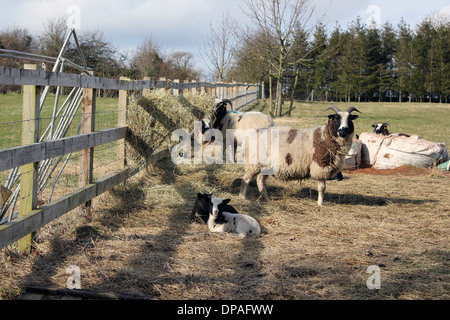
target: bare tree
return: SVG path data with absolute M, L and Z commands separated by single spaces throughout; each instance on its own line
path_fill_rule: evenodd
M 232 65 L 233 56 L 235 51 L 236 42 L 232 28 L 232 19 L 228 11 L 227 13 L 222 15 L 222 19 L 216 28 L 211 21 L 210 24 L 210 32 L 202 48 L 202 58 L 220 82 L 224 79 L 227 73 L 229 72 Z
M 307 59 L 309 52 L 307 52 L 303 55 L 294 57 L 293 53 L 298 46 L 298 37 L 296 37 L 297 30 L 301 30 L 308 35 L 313 31 L 315 25 L 311 25 L 311 19 L 314 12 L 314 7 L 311 3 L 311 0 L 244 0 L 247 8 L 244 12 L 251 20 L 251 25 L 245 30 L 240 30 L 239 35 L 241 41 L 251 44 L 254 54 L 267 62 L 272 73 L 269 75 L 277 80 L 275 111 L 277 116 L 282 116 L 282 82 L 284 74 L 287 68 L 297 66 Z M 262 34 L 264 39 L 252 37 L 254 34 Z
M 193 62 L 194 58 L 193 54 L 189 52 L 174 52 L 168 56 L 165 60 L 165 67 L 164 76 L 171 78 L 182 80 L 194 80 L 200 78 L 201 72 L 196 70 Z
M 61 17 L 48 20 L 44 26 L 44 30 L 42 35 L 38 36 L 39 50 L 41 54 L 53 57 L 57 57 L 63 45 L 65 38 L 67 34 L 68 30 L 66 22 L 66 18 Z
M 137 78 L 150 77 L 159 77 L 161 72 L 163 61 L 161 50 L 157 44 L 151 38 L 147 38 L 137 49 L 131 60 L 131 65 Z

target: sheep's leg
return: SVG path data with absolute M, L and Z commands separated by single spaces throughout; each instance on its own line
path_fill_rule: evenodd
M 265 185 L 265 181 L 268 177 L 267 175 L 263 175 L 260 173 L 257 177 L 257 183 L 258 189 L 261 195 L 265 201 L 267 201 L 269 200 L 267 192 Z
M 326 180 L 324 179 L 318 181 L 318 205 L 323 205 L 324 194 L 326 189 Z
M 250 182 L 256 174 L 252 172 L 246 172 L 242 180 L 241 184 L 240 193 L 240 197 L 241 199 L 245 199 L 246 197 L 247 189 Z

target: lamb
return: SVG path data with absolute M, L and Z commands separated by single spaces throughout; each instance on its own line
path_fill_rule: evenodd
M 276 127 L 258 130 L 278 130 L 279 141 L 278 150 L 278 167 L 274 175 L 284 180 L 302 180 L 310 178 L 318 180 L 318 205 L 323 205 L 323 199 L 326 186 L 326 180 L 338 174 L 342 169 L 344 165 L 345 157 L 351 147 L 354 133 L 354 126 L 352 120 L 358 119 L 358 116 L 350 114 L 354 111 L 360 112 L 354 107 L 349 107 L 346 111 L 342 111 L 335 106 L 331 106 L 324 111 L 331 109 L 336 113 L 328 116 L 328 123 L 324 126 L 301 130 L 293 129 L 288 127 L 280 128 Z M 256 176 L 257 184 L 260 193 L 265 200 L 269 200 L 265 186 L 265 181 L 269 176 L 262 174 L 263 165 L 259 162 L 251 163 L 245 162 L 245 174 L 241 182 L 240 197 L 245 199 L 248 186 L 251 179 Z
M 385 136 L 388 136 L 390 134 L 387 128 L 388 125 L 389 127 L 389 124 L 385 123 L 380 123 L 382 124 L 376 123 L 375 123 L 371 126 L 375 129 L 372 131 L 376 134 L 381 134 Z
M 226 211 L 222 211 L 221 206 L 225 204 L 226 206 L 231 199 L 222 200 L 221 198 L 211 198 L 210 205 L 208 224 L 208 229 L 212 232 L 218 232 L 222 233 L 227 232 L 231 232 L 241 237 L 245 237 L 251 235 L 257 236 L 261 234 L 261 229 L 259 224 L 256 219 L 248 215 L 236 213 L 234 214 Z
M 206 223 L 207 223 L 209 216 L 210 206 L 212 194 L 203 193 L 197 193 L 197 197 L 194 204 L 193 208 L 191 212 L 190 219 L 192 222 L 197 217 L 201 219 Z M 232 213 L 239 213 L 234 207 L 226 203 L 220 204 L 219 209 L 222 211 L 226 211 Z

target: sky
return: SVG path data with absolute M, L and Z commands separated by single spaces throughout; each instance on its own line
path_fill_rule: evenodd
M 200 50 L 210 30 L 210 23 L 214 24 L 220 21 L 223 13 L 228 11 L 235 20 L 244 25 L 249 22 L 243 11 L 246 7 L 244 0 L 103 0 L 0 0 L 0 30 L 16 27 L 28 29 L 31 34 L 39 36 L 48 20 L 65 16 L 68 22 L 77 29 L 77 34 L 86 31 L 103 31 L 104 39 L 122 52 L 132 52 L 149 37 L 168 53 L 179 51 L 186 51 L 194 54 L 196 66 L 207 71 L 200 56 Z M 345 30 L 350 22 L 360 16 L 364 23 L 372 19 L 382 24 L 388 21 L 395 26 L 403 19 L 413 27 L 428 16 L 437 12 L 445 12 L 450 15 L 450 2 L 446 0 L 310 0 L 315 7 L 315 18 L 321 18 L 331 31 L 337 23 Z

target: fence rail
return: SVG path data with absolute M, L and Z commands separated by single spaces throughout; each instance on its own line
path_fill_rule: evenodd
M 125 154 L 124 142 L 127 136 L 128 128 L 124 116 L 127 103 L 126 97 L 130 91 L 135 92 L 143 90 L 162 88 L 173 90 L 175 95 L 188 91 L 195 91 L 219 98 L 226 98 L 236 102 L 235 109 L 241 108 L 247 104 L 256 100 L 258 96 L 258 86 L 253 84 L 231 83 L 185 82 L 164 79 L 156 80 L 147 79 L 141 80 L 113 79 L 67 73 L 31 70 L 27 69 L 8 68 L 0 67 L 0 85 L 19 85 L 24 86 L 23 94 L 22 145 L 0 150 L 0 172 L 20 168 L 23 172 L 20 178 L 20 193 L 26 190 L 26 195 L 21 195 L 19 216 L 5 223 L 0 225 L 0 249 L 18 240 L 19 250 L 28 251 L 31 244 L 31 234 L 51 221 L 84 204 L 128 179 L 138 173 L 142 168 L 138 167 L 126 168 L 124 164 Z M 38 105 L 40 90 L 45 86 L 83 88 L 83 112 L 81 118 L 81 133 L 74 136 L 39 142 L 39 129 L 40 111 Z M 58 199 L 38 207 L 37 202 L 37 184 L 39 172 L 39 163 L 76 152 L 86 152 L 80 156 L 80 168 L 79 187 L 75 190 L 59 197 Z M 96 104 L 95 93 L 96 89 L 108 89 L 119 90 L 117 125 L 113 128 L 95 131 L 95 122 Z M 122 163 L 119 170 L 101 177 L 93 182 L 93 148 L 116 142 L 117 160 Z M 160 150 L 152 155 L 152 163 L 170 155 L 169 150 Z
M 224 83 L 196 82 L 178 82 L 170 80 L 155 80 L 151 79 L 143 80 L 125 80 L 106 78 L 61 72 L 56 72 L 37 70 L 29 70 L 13 68 L 0 67 L 0 85 L 25 85 L 48 86 L 61 86 L 100 89 L 123 90 L 131 91 L 148 89 L 169 88 L 180 90 L 185 90 L 207 88 L 220 88 L 255 87 L 258 85 L 243 83 Z

